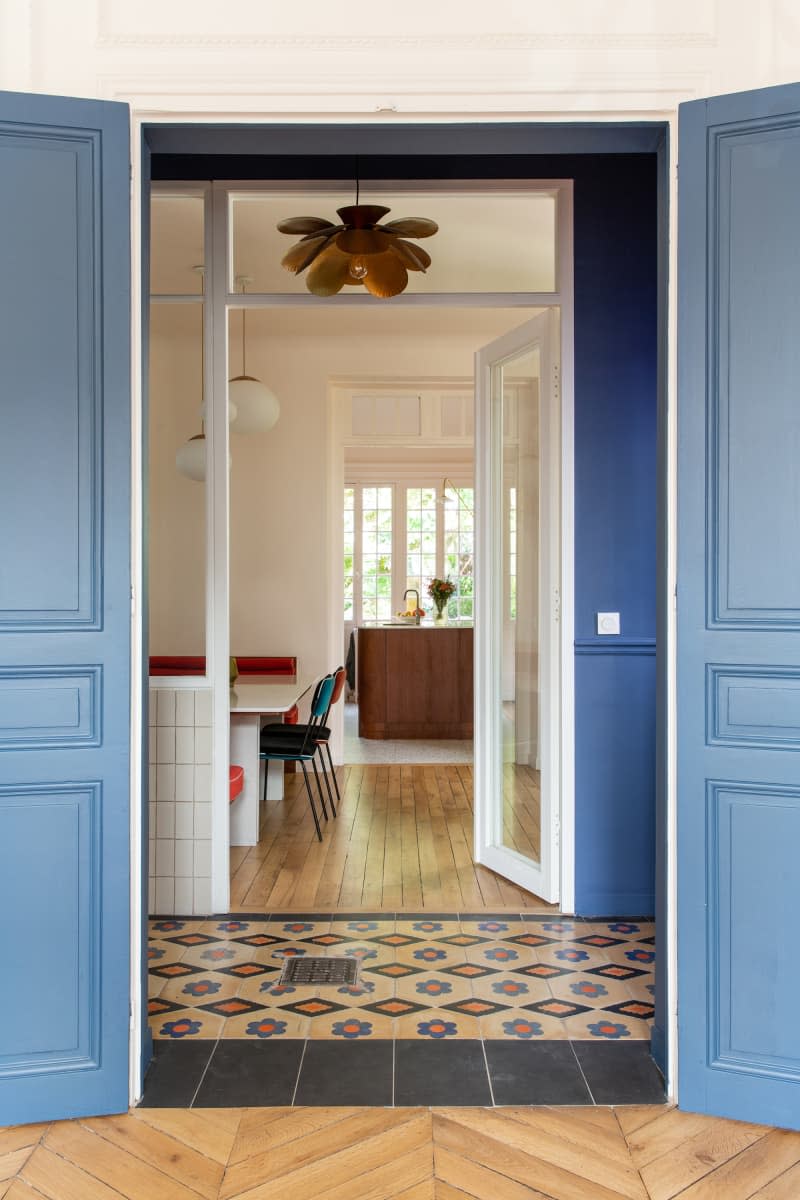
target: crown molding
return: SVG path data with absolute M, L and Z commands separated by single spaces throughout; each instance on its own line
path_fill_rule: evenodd
M 352 35 L 348 34 L 307 35 L 300 34 L 216 33 L 212 34 L 188 33 L 175 34 L 103 32 L 102 27 L 95 42 L 99 47 L 116 49 L 143 48 L 227 49 L 233 47 L 251 49 L 297 50 L 307 52 L 385 51 L 412 50 L 419 52 L 512 51 L 538 50 L 562 52 L 580 50 L 624 51 L 691 50 L 713 48 L 719 43 L 717 37 L 709 33 L 533 33 Z

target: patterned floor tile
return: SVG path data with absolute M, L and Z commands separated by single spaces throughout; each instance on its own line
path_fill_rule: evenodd
M 582 1040 L 587 1038 L 599 1040 L 634 1040 L 639 1039 L 650 1040 L 651 1026 L 646 1022 L 603 1011 L 594 1011 L 571 1017 L 564 1021 L 567 1036 L 572 1039 Z
M 392 1039 L 394 1035 L 394 1027 L 395 1023 L 391 1017 L 355 1008 L 344 1008 L 334 1014 L 312 1020 L 307 1036 L 313 1040 L 319 1039 L 349 1041 L 369 1039 Z
M 502 972 L 498 975 L 476 980 L 472 984 L 473 996 L 505 1004 L 515 1007 L 551 998 L 550 985 L 545 981 Z
M 203 973 L 187 978 L 166 981 L 159 994 L 159 998 L 176 1002 L 183 1008 L 194 1007 L 210 1000 L 227 999 L 236 995 L 241 985 L 239 980 L 210 973 Z
M 432 1008 L 438 1008 L 440 1004 L 469 999 L 473 996 L 473 986 L 471 981 L 434 971 L 430 971 L 423 974 L 395 981 L 395 994 L 400 997 L 418 1002 Z
M 471 914 L 466 918 L 420 913 L 382 919 L 376 914 L 309 915 L 288 913 L 274 918 L 166 919 L 152 923 L 149 947 L 150 1025 L 159 1040 L 307 1038 L 337 1040 L 400 1038 L 447 1040 L 460 1038 L 630 1040 L 649 1039 L 654 999 L 653 924 L 633 921 L 584 922 L 550 917 L 527 921 L 511 914 Z M 355 985 L 331 987 L 284 985 L 279 981 L 287 958 L 306 956 L 348 956 L 360 960 L 359 978 Z
M 484 919 L 472 920 L 461 920 L 461 930 L 466 933 L 496 939 L 522 932 L 523 928 L 517 920 L 512 920 L 506 917 L 489 918 Z
M 353 938 L 364 938 L 392 933 L 395 929 L 395 919 L 371 919 L 354 917 L 346 918 L 339 918 L 335 914 L 330 926 L 332 932 Z
M 196 1009 L 180 1009 L 156 1018 L 150 1022 L 154 1038 L 161 1039 L 181 1040 L 187 1038 L 215 1039 L 219 1037 L 225 1024 L 225 1019 L 217 1014 L 200 1012 Z
M 625 984 L 608 979 L 604 980 L 595 975 L 576 973 L 552 979 L 549 985 L 553 997 L 578 1003 L 593 1008 L 601 1009 L 616 1003 L 623 1003 L 632 999 Z
M 480 1022 L 481 1036 L 487 1040 L 504 1039 L 524 1041 L 537 1040 L 568 1040 L 568 1034 L 564 1022 L 522 1009 L 517 1008 L 482 1018 Z
M 225 1022 L 221 1036 L 225 1040 L 234 1039 L 252 1038 L 256 1040 L 308 1038 L 311 1023 L 309 1019 L 293 1014 L 284 1012 L 278 1013 L 274 1008 L 260 1012 L 234 1017 Z
M 436 1009 L 430 1009 L 408 1017 L 401 1018 L 395 1022 L 395 1038 L 401 1039 L 405 1038 L 439 1040 L 474 1039 L 480 1038 L 480 1024 L 477 1018 Z
M 397 949 L 395 955 L 397 961 L 426 970 L 439 970 L 444 968 L 461 964 L 466 961 L 466 952 L 463 946 L 445 945 L 439 942 L 424 941 L 415 945 L 403 946 Z
M 408 919 L 398 918 L 396 925 L 397 932 L 428 939 L 432 939 L 453 934 L 460 933 L 460 924 L 458 920 L 440 920 L 432 918 L 426 918 Z

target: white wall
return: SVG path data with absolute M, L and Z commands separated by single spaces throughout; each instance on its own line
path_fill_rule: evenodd
M 418 334 L 414 338 L 370 332 L 365 321 L 362 334 L 270 335 L 270 310 L 261 310 L 248 316 L 248 371 L 262 379 L 280 397 L 281 419 L 268 434 L 231 437 L 231 648 L 233 653 L 295 653 L 300 659 L 303 672 L 328 670 L 330 617 L 328 587 L 332 549 L 329 543 L 328 485 L 329 387 L 332 378 L 385 377 L 397 378 L 471 376 L 475 348 L 494 337 L 494 329 L 461 335 Z
M 176 470 L 175 455 L 181 444 L 200 431 L 202 327 L 202 312 L 199 305 L 152 305 L 150 333 L 149 474 L 149 521 L 148 528 L 150 639 L 150 655 L 205 655 L 205 484 L 191 480 Z
M 6 0 L 0 7 L 0 86 L 12 89 L 124 99 L 139 113 L 237 113 L 247 119 L 262 113 L 327 120 L 356 114 L 392 120 L 394 113 L 451 117 L 462 113 L 486 116 L 556 114 L 579 120 L 582 113 L 669 113 L 684 99 L 797 78 L 800 18 L 795 0 L 566 0 L 560 2 L 495 0 L 490 5 L 465 4 L 460 0 L 408 0 L 401 6 L 354 0 L 345 11 L 326 0 L 308 0 L 301 6 L 266 4 L 261 0 L 242 0 L 226 5 L 204 0 Z

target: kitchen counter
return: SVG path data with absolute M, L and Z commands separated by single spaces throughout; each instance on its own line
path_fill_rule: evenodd
M 366 624 L 358 627 L 358 684 L 359 736 L 372 739 L 422 739 L 471 738 L 473 734 L 473 629 L 471 624 L 444 624 L 424 623 L 417 626 L 401 622 L 389 624 Z

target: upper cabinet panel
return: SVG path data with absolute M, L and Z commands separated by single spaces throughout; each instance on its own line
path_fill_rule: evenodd
M 772 628 L 800 626 L 800 560 L 794 551 L 800 519 L 800 484 L 798 480 L 797 381 L 800 376 L 800 292 L 797 285 L 800 268 L 797 197 L 800 192 L 800 129 L 794 121 L 768 118 L 746 133 L 729 124 L 712 131 L 709 156 L 711 221 L 719 230 L 710 247 L 709 294 L 719 301 L 711 336 L 709 365 L 711 476 L 709 516 L 711 547 L 709 590 L 711 624 Z
M 0 272 L 14 297 L 0 320 L 0 359 L 4 370 L 3 423 L 15 436 L 0 438 L 0 503 L 4 515 L 0 527 L 0 629 L 97 628 L 100 616 L 102 522 L 98 515 L 102 495 L 100 397 L 102 373 L 102 322 L 93 297 L 101 268 L 100 201 L 97 167 L 100 157 L 99 134 L 93 131 L 74 133 L 52 129 L 37 137 L 24 127 L 5 125 L 0 134 Z

